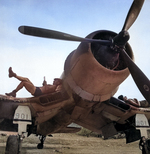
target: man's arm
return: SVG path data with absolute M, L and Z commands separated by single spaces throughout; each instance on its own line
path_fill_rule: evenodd
M 47 84 L 47 80 L 46 82 L 45 77 L 44 75 L 44 80 L 42 84 L 44 86 L 48 85 Z

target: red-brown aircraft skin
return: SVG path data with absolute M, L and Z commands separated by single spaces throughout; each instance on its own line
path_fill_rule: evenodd
M 45 135 L 56 133 L 63 133 L 76 132 L 80 130 L 79 128 L 66 127 L 73 122 L 93 131 L 103 135 L 107 138 L 117 133 L 117 132 L 112 122 L 116 122 L 120 124 L 125 124 L 127 119 L 137 113 L 146 113 L 150 112 L 149 110 L 143 109 L 139 107 L 127 104 L 125 108 L 112 104 L 109 100 L 116 92 L 118 90 L 118 86 L 128 77 L 129 73 L 128 68 L 120 68 L 120 60 L 119 63 L 118 68 L 113 69 L 109 69 L 101 65 L 96 59 L 93 54 L 92 47 L 92 43 L 84 43 L 82 42 L 77 49 L 72 52 L 67 58 L 65 63 L 63 76 L 61 76 L 63 83 L 61 91 L 57 93 L 49 94 L 38 97 L 24 98 L 14 98 L 2 95 L 0 97 L 0 119 L 13 119 L 14 113 L 16 108 L 21 105 L 29 106 L 32 116 L 32 120 L 33 126 L 36 126 L 36 134 Z M 97 31 L 87 36 L 88 38 L 92 38 L 102 32 L 110 35 L 116 35 L 115 33 L 107 31 Z M 126 51 L 134 61 L 132 50 L 128 43 L 126 46 Z

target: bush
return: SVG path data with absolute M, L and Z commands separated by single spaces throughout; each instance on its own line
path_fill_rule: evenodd
M 90 137 L 88 136 L 96 137 L 100 137 L 102 136 L 94 132 L 92 132 L 92 131 L 82 127 L 80 131 L 76 133 L 79 135 L 84 136 Z

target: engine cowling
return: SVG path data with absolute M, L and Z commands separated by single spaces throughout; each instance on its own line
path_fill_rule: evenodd
M 130 74 L 128 69 L 125 65 L 119 52 L 114 51 L 114 49 L 110 46 L 105 46 L 94 43 L 89 43 L 81 42 L 77 49 L 72 52 L 67 58 L 65 64 L 64 70 L 65 78 L 64 80 L 75 93 L 84 99 L 90 101 L 99 101 L 101 102 L 107 100 L 115 94 L 118 89 L 119 86 L 128 76 Z M 87 36 L 87 38 L 98 39 L 111 39 L 117 35 L 116 33 L 110 31 L 106 31 L 104 30 L 102 31 L 97 31 L 92 33 Z M 133 60 L 135 59 L 134 58 L 132 50 L 129 44 L 127 43 L 125 47 L 128 54 L 131 58 Z

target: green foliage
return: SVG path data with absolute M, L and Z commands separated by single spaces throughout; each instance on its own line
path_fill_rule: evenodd
M 92 132 L 92 131 L 82 127 L 80 131 L 76 133 L 79 135 L 84 136 L 90 137 L 88 136 L 99 137 L 102 135 L 96 134 L 98 133 Z

